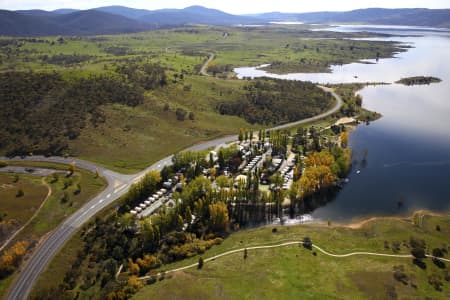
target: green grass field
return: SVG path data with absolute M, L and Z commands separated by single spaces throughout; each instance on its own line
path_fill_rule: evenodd
M 63 174 L 59 175 L 58 179 L 55 183 L 51 175 L 45 178 L 46 182 L 50 185 L 52 191 L 51 195 L 36 218 L 30 224 L 17 238 L 24 239 L 41 236 L 57 226 L 62 220 L 80 208 L 84 204 L 93 198 L 97 194 L 106 187 L 106 183 L 104 179 L 90 172 L 83 169 L 77 168 L 74 174 L 70 177 L 65 177 Z M 12 164 L 32 166 L 38 166 L 54 168 L 62 170 L 67 170 L 67 166 L 59 164 L 34 162 L 17 162 Z M 68 199 L 65 201 L 62 200 L 65 191 L 68 195 Z M 75 193 L 78 184 L 81 188 L 80 194 Z M 67 183 L 67 188 L 64 187 Z
M 18 181 L 16 183 L 14 174 L 0 173 L 0 211 L 3 216 L 3 221 L 16 220 L 18 226 L 23 225 L 33 215 L 47 195 L 48 191 L 47 187 L 42 182 L 41 178 L 29 175 L 19 175 Z M 24 192 L 23 196 L 18 197 L 17 193 L 20 189 Z
M 428 297 L 432 299 L 447 299 L 450 292 L 450 283 L 445 280 L 445 269 L 440 269 L 429 259 L 425 259 L 427 269 L 423 270 L 413 264 L 412 259 L 358 256 L 346 258 L 333 258 L 325 255 L 316 250 L 311 251 L 299 246 L 290 246 L 281 248 L 248 251 L 248 258 L 244 260 L 242 252 L 205 263 L 201 271 L 194 268 L 167 275 L 165 279 L 145 287 L 135 295 L 134 299 L 284 299 L 421 299 Z M 205 253 L 204 259 L 229 250 L 259 245 L 275 244 L 285 241 L 301 240 L 308 235 L 315 244 L 330 252 L 338 254 L 359 251 L 377 252 L 391 254 L 395 253 L 384 246 L 385 241 L 399 241 L 402 245 L 399 253 L 410 254 L 410 249 L 402 244 L 412 236 L 426 240 L 428 253 L 435 247 L 448 247 L 450 228 L 450 216 L 432 216 L 428 215 L 422 218 L 414 217 L 415 223 L 410 219 L 381 219 L 367 223 L 357 230 L 339 226 L 305 225 L 289 227 L 277 227 L 278 231 L 272 234 L 272 227 L 265 227 L 237 232 L 232 234 L 219 246 L 214 247 Z M 403 265 L 404 272 L 409 278 L 405 284 L 396 281 L 393 276 L 393 267 Z M 440 276 L 443 283 L 442 291 L 437 291 L 428 282 L 428 277 L 434 274 Z M 198 261 L 199 256 L 170 265 L 165 266 L 160 270 L 168 270 Z M 440 225 L 441 231 L 436 231 L 436 225 Z

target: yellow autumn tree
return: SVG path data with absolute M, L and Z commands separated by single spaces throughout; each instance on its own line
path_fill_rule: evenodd
M 22 258 L 25 254 L 28 246 L 28 242 L 24 241 L 18 241 L 8 250 L 4 252 L 2 256 L 0 258 L 0 273 L 5 274 L 12 273 L 19 264 Z
M 75 170 L 75 162 L 71 162 L 68 167 L 68 170 L 71 176 L 74 172 Z
M 331 167 L 333 165 L 335 161 L 333 156 L 329 151 L 323 150 L 325 151 L 318 152 L 314 152 L 309 155 L 308 156 L 305 162 L 306 166 L 307 167 L 323 165 Z
M 324 150 L 325 151 L 311 153 L 305 161 L 306 168 L 298 181 L 298 184 L 293 186 L 298 191 L 291 191 L 291 195 L 295 195 L 300 198 L 307 197 L 322 189 L 325 189 L 331 186 L 336 182 L 337 178 L 336 174 L 339 172 L 339 167 L 335 160 L 334 156 L 328 151 Z
M 340 133 L 340 136 L 341 146 L 345 148 L 346 146 L 347 148 L 348 143 L 348 139 L 349 135 L 348 131 L 344 131 Z
M 15 267 L 14 266 L 14 258 L 7 250 L 7 252 L 3 254 L 0 258 L 0 273 L 9 273 L 13 271 L 14 271 Z
M 217 202 L 219 203 L 209 204 L 210 224 L 211 228 L 214 232 L 218 232 L 225 231 L 227 227 L 229 220 L 228 209 L 225 203 L 223 202 Z
M 140 271 L 145 274 L 146 273 L 151 269 L 159 265 L 159 261 L 158 260 L 155 256 L 151 255 L 145 255 L 142 259 L 140 258 L 137 259 L 136 262 L 139 266 L 140 267 Z
M 127 285 L 135 290 L 137 290 L 143 287 L 143 283 L 142 282 L 137 276 L 133 275 L 131 276 L 130 276 L 128 280 Z
M 14 246 L 9 250 L 13 253 L 12 254 L 16 259 L 16 260 L 21 258 L 25 255 L 28 244 L 26 241 L 19 241 L 14 244 Z
M 133 260 L 129 258 L 128 261 L 128 269 L 130 273 L 130 274 L 137 275 L 139 274 L 140 270 L 139 266 L 138 264 L 133 262 Z

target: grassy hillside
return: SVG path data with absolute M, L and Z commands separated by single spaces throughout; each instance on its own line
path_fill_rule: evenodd
M 343 38 L 368 36 L 368 34 L 351 34 L 309 31 L 309 26 L 290 27 L 274 26 L 259 28 L 238 28 L 198 26 L 125 35 L 82 37 L 0 38 L 0 72 L 19 72 L 50 73 L 51 80 L 45 84 L 33 83 L 14 86 L 2 79 L 2 101 L 5 125 L 1 129 L 0 154 L 10 153 L 12 144 L 16 149 L 12 153 L 52 153 L 73 155 L 98 162 L 117 171 L 131 173 L 141 169 L 164 156 L 206 139 L 237 132 L 241 128 L 261 127 L 263 122 L 257 117 L 256 121 L 246 115 L 234 111 L 233 116 L 220 114 L 219 106 L 239 103 L 248 97 L 245 87 L 250 83 L 227 78 L 234 76 L 230 72 L 233 67 L 276 62 L 275 66 L 295 66 L 296 70 L 320 71 L 334 63 L 356 61 L 363 58 L 387 57 L 398 51 L 404 51 L 394 43 L 359 41 L 352 41 L 350 46 Z M 166 84 L 156 87 L 147 85 L 146 66 L 158 66 L 163 69 Z M 211 77 L 197 75 L 199 70 L 211 51 L 217 55 L 211 66 Z M 311 114 L 301 109 L 289 117 L 278 115 L 268 123 L 279 123 Z M 33 104 L 17 108 L 15 103 L 23 103 L 25 99 Z M 327 106 L 325 98 L 323 103 L 316 103 L 318 108 L 323 109 Z M 22 97 L 10 91 L 22 90 Z M 136 66 L 135 70 L 126 70 L 125 66 Z M 28 95 L 39 86 L 37 94 Z M 26 124 L 35 124 L 28 130 Z M 27 113 L 18 113 L 23 108 Z M 180 113 L 185 115 L 180 121 Z M 23 123 L 24 118 L 31 122 Z M 337 38 L 331 40 L 320 38 Z
M 248 256 L 245 260 L 242 252 L 234 254 L 205 263 L 202 269 L 193 268 L 168 275 L 165 279 L 144 287 L 133 299 L 165 298 L 176 299 L 214 299 L 218 298 L 235 299 L 290 299 L 294 298 L 309 299 L 423 299 L 427 297 L 431 299 L 446 299 L 450 292 L 449 274 L 447 269 L 440 268 L 429 259 L 425 259 L 426 268 L 422 269 L 413 263 L 412 259 L 359 256 L 344 258 L 329 257 L 314 249 L 310 250 L 295 245 L 265 250 L 248 250 Z M 277 227 L 277 232 L 273 233 L 271 226 L 234 233 L 225 240 L 222 245 L 212 248 L 202 257 L 207 258 L 229 250 L 261 245 L 267 245 L 290 241 L 302 240 L 306 236 L 310 237 L 313 243 L 332 253 L 340 254 L 358 251 L 407 254 L 411 252 L 410 238 L 424 239 L 427 246 L 427 252 L 436 247 L 448 249 L 448 236 L 450 232 L 450 216 L 436 216 L 420 213 L 408 219 L 395 219 L 383 218 L 366 223 L 356 229 L 338 226 L 305 225 L 289 227 Z M 164 266 L 161 270 L 167 270 L 197 262 L 199 256 L 173 264 Z M 438 278 L 443 285 L 441 292 L 432 286 L 433 278 Z M 400 244 L 398 252 L 393 250 L 394 242 Z M 403 277 L 404 284 L 393 276 Z M 441 231 L 435 230 L 438 224 Z
M 4 173 L 0 173 L 0 197 L 1 201 L 0 206 L 0 223 L 2 230 L 0 240 L 2 242 L 16 229 L 26 223 L 29 218 L 33 215 L 47 195 L 48 189 L 41 180 L 40 178 L 29 175 L 16 175 Z M 22 191 L 23 195 L 19 192 Z

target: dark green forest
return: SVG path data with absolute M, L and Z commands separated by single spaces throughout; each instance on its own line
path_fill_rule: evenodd
M 319 88 L 311 82 L 304 82 L 281 80 L 276 80 L 265 78 L 249 83 L 246 87 L 246 95 L 245 99 L 233 102 L 225 102 L 218 105 L 218 109 L 221 114 L 234 115 L 242 117 L 250 123 L 254 124 L 256 123 L 268 125 L 295 121 L 307 118 L 321 113 L 331 106 L 333 102 L 333 97 Z
M 135 107 L 144 101 L 144 90 L 151 90 L 166 85 L 166 76 L 164 68 L 151 64 L 145 64 L 139 67 L 132 65 L 119 68 L 117 73 L 111 75 L 91 76 L 84 78 L 63 79 L 58 73 L 9 72 L 0 74 L 0 147 L 8 155 L 42 154 L 47 155 L 62 155 L 67 148 L 69 140 L 77 138 L 88 120 L 95 125 L 104 122 L 106 117 L 100 106 L 109 103 L 116 103 Z

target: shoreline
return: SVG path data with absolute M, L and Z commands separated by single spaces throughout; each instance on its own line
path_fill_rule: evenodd
M 353 220 L 348 223 L 343 223 L 337 222 L 334 226 L 347 228 L 354 229 L 359 229 L 373 222 L 381 220 L 407 221 L 413 221 L 415 217 L 432 216 L 443 216 L 450 215 L 450 211 L 439 213 L 430 210 L 424 209 L 418 209 L 413 211 L 407 216 L 385 216 L 379 215 L 363 217 L 359 220 Z

